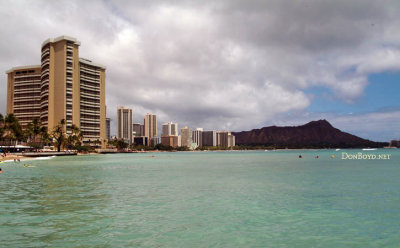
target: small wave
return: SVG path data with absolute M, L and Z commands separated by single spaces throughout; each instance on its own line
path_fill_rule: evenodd
M 49 160 L 57 156 L 50 156 L 48 157 L 40 157 L 32 158 L 32 160 Z

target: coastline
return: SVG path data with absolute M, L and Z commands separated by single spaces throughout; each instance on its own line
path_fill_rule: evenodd
M 4 156 L 6 157 L 1 156 L 0 158 L 0 162 L 14 162 L 14 159 L 21 160 L 19 161 L 27 160 L 31 159 L 31 157 L 27 157 L 18 155 L 11 154 L 9 155 Z

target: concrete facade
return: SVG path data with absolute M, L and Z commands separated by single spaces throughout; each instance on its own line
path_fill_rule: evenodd
M 117 138 L 125 140 L 128 144 L 132 144 L 132 109 L 127 108 L 123 107 L 118 107 L 117 112 Z
M 81 129 L 83 136 L 83 142 L 90 145 L 94 141 L 100 141 L 104 148 L 106 141 L 106 126 L 105 87 L 105 67 L 88 60 L 79 58 L 79 50 L 80 42 L 74 38 L 66 36 L 61 36 L 54 39 L 49 39 L 43 42 L 41 50 L 41 66 L 19 67 L 7 71 L 8 77 L 8 82 L 7 113 L 15 113 L 23 126 L 30 122 L 34 118 L 40 118 L 42 125 L 48 128 L 49 132 L 63 119 L 66 121 L 66 130 L 67 134 L 71 134 L 71 128 L 73 124 Z M 31 106 L 29 111 L 21 112 L 21 106 L 26 103 Z M 23 73 L 30 80 L 22 80 Z M 24 96 L 24 101 L 19 98 Z

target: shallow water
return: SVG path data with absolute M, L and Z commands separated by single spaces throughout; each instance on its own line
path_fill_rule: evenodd
M 18 163 L 13 162 L 0 164 L 4 172 L 0 176 L 0 247 L 400 247 L 400 153 L 398 149 L 380 149 L 376 151 L 347 150 L 271 151 L 147 153 L 143 154 L 120 154 L 60 157 L 44 160 L 35 160 Z M 351 154 L 391 154 L 390 160 L 358 160 L 342 159 L 342 151 Z M 23 163 L 35 166 L 27 169 Z M 298 159 L 300 153 L 304 158 Z

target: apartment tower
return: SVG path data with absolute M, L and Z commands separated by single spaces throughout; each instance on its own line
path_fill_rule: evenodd
M 14 113 L 24 127 L 35 118 L 39 118 L 44 126 L 50 131 L 63 119 L 66 121 L 66 130 L 67 134 L 71 133 L 71 126 L 73 124 L 81 129 L 84 143 L 90 143 L 97 140 L 103 143 L 106 139 L 105 100 L 105 67 L 86 59 L 79 58 L 79 50 L 80 42 L 74 38 L 66 36 L 61 36 L 54 39 L 49 39 L 43 42 L 41 50 L 41 65 L 37 66 L 19 67 L 13 68 L 7 72 L 8 76 L 8 88 L 7 113 Z
M 190 147 L 192 146 L 192 130 L 186 126 L 181 129 L 181 146 Z
M 8 75 L 8 81 L 7 92 L 8 96 L 7 101 L 7 113 L 13 113 L 18 119 L 22 127 L 26 127 L 35 118 L 39 119 L 41 113 L 40 109 L 41 87 L 41 65 L 31 66 L 16 67 L 11 69 L 6 72 Z
M 197 129 L 192 131 L 192 135 L 193 143 L 196 143 L 197 148 L 198 147 L 202 147 L 203 145 L 202 132 L 203 134 L 203 128 L 197 128 Z
M 178 123 L 169 122 L 162 125 L 162 136 L 177 136 L 178 134 Z
M 110 132 L 111 132 L 110 128 L 111 120 L 110 118 L 106 118 L 106 136 L 107 140 L 110 140 L 111 139 L 111 135 Z
M 145 115 L 144 122 L 144 136 L 149 138 L 149 140 L 157 136 L 157 119 L 156 115 L 155 115 L 148 113 Z
M 202 145 L 205 146 L 217 146 L 217 132 L 215 131 L 203 131 L 202 134 Z
M 123 107 L 118 107 L 117 112 L 117 138 L 119 139 L 123 139 L 129 143 L 130 144 L 132 144 L 132 109 L 127 108 Z

